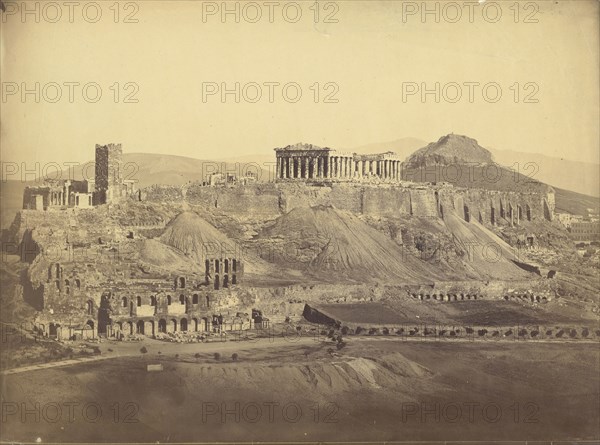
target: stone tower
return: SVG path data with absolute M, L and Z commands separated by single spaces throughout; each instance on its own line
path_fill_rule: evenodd
M 96 200 L 96 204 L 106 204 L 116 201 L 122 197 L 123 191 L 121 176 L 122 150 L 121 144 L 111 144 L 102 146 L 96 143 L 95 160 L 95 178 Z

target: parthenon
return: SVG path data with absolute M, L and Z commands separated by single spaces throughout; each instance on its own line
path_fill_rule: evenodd
M 277 161 L 276 170 L 276 180 L 290 180 L 294 179 L 315 180 L 344 180 L 376 178 L 388 181 L 399 181 L 401 177 L 401 160 L 393 151 L 377 154 L 359 154 L 339 151 L 326 147 L 322 148 L 311 144 L 298 143 L 281 148 L 275 148 Z

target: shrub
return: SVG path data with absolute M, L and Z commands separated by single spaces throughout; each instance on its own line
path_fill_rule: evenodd
M 196 360 L 196 361 L 201 357 L 200 353 L 196 353 L 194 356 Z
M 562 329 L 558 331 L 555 336 L 558 338 L 560 338 L 564 335 L 564 331 Z
M 389 335 L 389 329 L 386 327 L 385 326 L 382 330 L 382 333 L 385 335 Z
M 478 335 L 481 336 L 485 336 L 487 333 L 488 332 L 487 329 L 481 329 L 478 331 Z
M 239 356 L 238 355 L 237 353 L 233 353 L 231 357 L 233 361 L 237 361 Z
M 396 334 L 398 335 L 402 335 L 404 333 L 404 329 L 402 328 L 398 328 L 400 329 L 396 330 Z
M 551 336 L 553 331 L 551 330 L 547 330 L 545 334 L 547 336 Z
M 336 346 L 337 349 L 340 350 L 346 346 L 346 343 L 342 341 L 341 341 L 337 343 Z
M 577 331 L 574 329 L 572 329 L 569 334 L 570 337 L 572 338 L 576 338 L 577 336 Z
M 523 337 L 527 335 L 527 333 L 528 333 L 526 329 L 521 329 L 518 334 L 518 335 Z
M 493 337 L 495 337 L 499 336 L 500 332 L 496 330 L 496 332 L 495 330 L 492 334 Z
M 505 332 L 504 335 L 506 337 L 511 336 L 513 334 L 512 330 L 509 330 Z
M 330 355 L 334 355 L 332 354 L 336 351 L 332 348 L 328 348 L 327 351 Z
M 213 355 L 214 359 L 217 361 L 219 361 L 221 358 L 221 354 L 217 352 L 216 351 Z
M 531 337 L 534 338 L 538 336 L 539 335 L 539 331 L 535 330 L 533 330 L 530 334 Z
M 356 329 L 356 334 L 358 334 L 362 333 L 364 329 L 360 326 L 359 325 Z
M 589 330 L 586 328 L 584 328 L 581 333 L 582 337 L 588 337 L 589 335 Z
M 97 355 L 101 354 L 101 351 L 99 347 L 98 346 L 94 346 L 93 349 L 93 353 Z
M 341 329 L 342 334 L 344 335 L 348 335 L 349 331 L 349 327 L 347 326 L 343 326 Z
M 469 327 L 468 326 L 465 330 L 467 334 L 473 334 L 474 332 L 473 328 Z
M 140 351 L 142 354 L 146 354 L 148 351 L 146 347 L 144 345 L 140 350 Z

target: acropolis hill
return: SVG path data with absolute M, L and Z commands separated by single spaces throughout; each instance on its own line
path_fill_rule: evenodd
M 10 230 L 15 249 L 30 266 L 20 288 L 24 298 L 38 310 L 36 321 L 47 335 L 69 337 L 85 329 L 97 335 L 150 334 L 178 331 L 207 331 L 237 328 L 300 315 L 306 302 L 338 301 L 343 296 L 357 301 L 437 295 L 446 302 L 461 299 L 509 299 L 514 293 L 536 304 L 554 300 L 559 287 L 552 264 L 540 262 L 535 253 L 569 241 L 565 232 L 553 222 L 554 190 L 540 183 L 482 182 L 476 187 L 455 186 L 446 181 L 417 182 L 419 172 L 428 178 L 445 168 L 466 167 L 470 160 L 461 157 L 461 144 L 478 161 L 469 165 L 473 172 L 485 175 L 494 165 L 490 155 L 471 138 L 449 135 L 421 150 L 403 164 L 393 153 L 361 155 L 301 143 L 276 149 L 276 176 L 270 183 L 212 175 L 208 180 L 178 187 L 158 184 L 138 190 L 120 176 L 121 145 L 96 146 L 95 180 L 26 189 L 22 209 Z

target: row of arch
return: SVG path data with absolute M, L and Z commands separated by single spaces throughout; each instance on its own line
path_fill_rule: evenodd
M 142 306 L 144 302 L 141 296 L 132 297 L 131 301 L 125 296 L 121 298 L 121 307 L 126 308 L 129 304 L 134 305 L 138 307 Z M 208 309 L 210 306 L 210 296 L 206 294 L 203 298 L 198 294 L 193 294 L 191 300 L 191 304 L 195 305 L 200 304 L 200 300 Z M 157 306 L 161 304 L 162 300 L 160 296 L 150 295 L 150 306 Z M 188 300 L 184 294 L 180 294 L 178 300 L 177 300 L 180 305 L 185 305 Z M 175 299 L 170 295 L 166 295 L 166 303 L 168 306 L 173 304 Z
M 161 318 L 157 320 L 118 321 L 115 324 L 121 331 L 128 334 L 155 335 L 159 333 L 176 332 L 210 332 L 214 323 L 214 317 L 204 317 L 200 318 L 194 317 L 190 319 L 186 318 L 177 319 L 179 318 Z M 241 319 L 238 322 L 241 328 L 242 322 Z
M 457 294 L 432 294 L 434 295 L 426 294 L 415 294 L 411 294 L 412 298 L 420 300 L 426 300 L 449 301 L 479 300 L 483 299 L 483 296 L 479 294 L 463 294 L 465 293 Z
M 502 202 L 500 200 L 499 218 L 510 220 L 511 224 L 515 222 L 518 224 L 523 220 L 523 209 L 521 205 L 516 205 L 516 216 L 514 213 L 514 209 L 511 203 L 508 204 L 508 211 L 507 213 Z M 498 217 L 495 206 L 491 203 L 490 210 L 490 223 L 495 226 L 498 222 Z M 466 222 L 470 222 L 473 216 L 469 206 L 465 204 L 463 207 L 463 217 Z M 527 221 L 531 221 L 532 217 L 531 208 L 527 203 L 525 206 L 525 216 Z M 479 223 L 483 223 L 483 215 L 479 211 L 478 218 Z M 440 204 L 440 210 L 443 218 L 443 209 Z
M 522 294 L 523 295 L 506 295 L 502 298 L 506 301 L 528 301 L 532 303 L 544 303 L 548 302 L 548 298 L 544 296 L 538 296 Z

